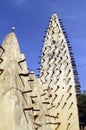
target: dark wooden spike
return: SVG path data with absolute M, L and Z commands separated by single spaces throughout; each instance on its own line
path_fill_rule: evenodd
M 67 102 L 66 104 L 66 101 L 62 107 L 62 109 L 66 106 Z
M 37 98 L 39 96 L 29 96 L 32 98 Z
M 46 94 L 47 93 L 43 93 L 42 95 L 41 93 L 41 96 L 45 96 Z
M 71 118 L 72 114 L 71 112 L 68 118 L 68 120 Z
M 38 115 L 34 115 L 34 119 L 35 121 L 38 117 Z
M 2 60 L 4 59 L 0 58 L 0 64 L 4 61 Z
M 46 114 L 45 116 L 51 118 L 57 119 L 59 114 L 59 113 L 55 116 Z
M 1 55 L 0 56 L 1 57 L 5 51 L 3 47 L 1 45 L 0 48 L 2 51 Z
M 20 61 L 17 63 L 19 64 L 26 61 L 26 59 L 24 59 Z
M 27 90 L 29 91 L 23 91 L 22 94 L 24 94 L 32 92 L 32 90 Z
M 53 125 L 57 125 L 61 123 L 56 122 L 58 123 L 49 122 L 45 124 Z
M 69 107 L 69 109 L 72 107 L 73 103 L 72 101 Z
M 4 69 L 0 69 L 0 76 L 4 71 Z
M 33 123 L 36 125 L 40 127 L 41 127 L 41 125 L 37 123 Z
M 42 104 L 50 104 L 50 102 L 42 102 Z
M 40 109 L 34 109 L 33 107 L 33 111 L 40 111 Z
M 32 105 L 33 104 L 36 102 L 34 100 L 30 100 L 32 101 Z
M 28 82 L 33 82 L 34 80 L 33 79 L 29 79 Z
M 33 110 L 33 107 L 29 107 L 31 108 L 24 108 L 23 111 L 28 111 Z
M 24 76 L 25 77 L 29 76 L 29 73 L 20 73 L 19 76 Z

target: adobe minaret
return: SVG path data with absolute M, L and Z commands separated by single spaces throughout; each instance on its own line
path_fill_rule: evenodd
M 71 86 L 73 83 L 73 88 L 77 90 L 76 91 L 77 94 L 80 93 L 80 86 L 78 77 L 78 73 L 76 69 L 76 65 L 73 57 L 73 53 L 71 51 L 71 47 L 67 38 L 67 34 L 61 29 L 65 29 L 62 27 L 61 26 L 62 22 L 61 21 L 59 22 L 59 20 L 56 14 L 54 13 L 51 18 L 50 21 L 50 22 L 46 35 L 43 48 L 42 55 L 41 64 L 40 75 L 42 83 L 46 84 L 47 87 L 57 87 L 57 85 L 61 84 L 60 87 Z M 61 25 L 60 23 L 61 22 Z
M 56 112 L 59 111 L 59 117 L 58 119 L 63 122 L 61 122 L 59 129 L 64 130 L 62 129 L 69 130 L 67 129 L 77 130 L 78 128 L 79 127 L 75 128 L 77 125 L 78 127 L 78 118 L 77 107 L 76 94 L 80 93 L 80 86 L 76 69 L 76 65 L 71 51 L 71 47 L 69 43 L 69 41 L 67 41 L 61 26 L 58 18 L 56 14 L 54 13 L 51 18 L 50 21 L 49 28 L 48 26 L 47 32 L 45 38 L 44 44 L 42 52 L 41 64 L 40 73 L 40 78 L 46 89 L 51 89 L 50 95 L 51 95 L 50 99 L 52 99 L 52 103 L 54 107 L 54 115 L 56 109 Z M 72 126 L 75 124 L 75 127 Z
M 2 46 L 0 46 L 0 130 L 79 130 L 78 112 L 77 108 L 77 104 L 75 86 L 75 78 L 73 72 L 73 70 L 69 53 L 66 40 L 62 31 L 59 23 L 56 14 L 54 14 L 51 19 L 50 23 L 45 40 L 44 46 L 43 49 L 41 65 L 42 67 L 40 71 L 40 77 L 38 78 L 35 77 L 34 72 L 29 72 L 27 68 L 26 60 L 24 54 L 20 52 L 20 51 L 17 39 L 15 33 L 13 32 L 7 35 L 2 44 Z

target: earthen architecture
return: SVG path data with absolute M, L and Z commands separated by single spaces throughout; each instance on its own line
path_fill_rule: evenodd
M 0 130 L 79 130 L 79 122 L 78 115 L 77 102 L 76 95 L 80 92 L 80 88 L 79 81 L 77 75 L 76 67 L 72 54 L 71 50 L 70 52 L 71 47 L 68 42 L 65 36 L 58 18 L 56 14 L 53 14 L 50 20 L 49 26 L 47 30 L 46 36 L 44 42 L 42 53 L 40 69 L 40 76 L 36 77 L 33 71 L 29 71 L 27 68 L 26 60 L 24 54 L 20 52 L 20 50 L 16 36 L 14 32 L 11 33 L 7 35 L 2 44 L 2 46 L 0 46 Z

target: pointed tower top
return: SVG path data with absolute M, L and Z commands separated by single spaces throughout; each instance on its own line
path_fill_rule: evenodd
M 7 35 L 6 36 L 3 41 L 2 45 L 5 44 L 10 44 L 16 42 L 17 43 L 18 42 L 16 36 L 14 32 L 12 32 Z M 12 42 L 9 41 L 13 40 L 12 41 Z
M 12 32 L 6 36 L 4 40 L 3 40 L 2 46 L 5 49 L 5 51 L 7 53 L 7 55 L 10 55 L 12 59 L 14 58 L 14 59 L 18 57 L 18 55 L 20 55 L 20 49 L 19 49 L 18 41 L 14 32 Z M 15 58 L 14 57 L 15 57 Z
M 52 17 L 57 17 L 57 15 L 55 11 L 52 15 Z
M 51 21 L 52 19 L 55 20 L 53 19 L 58 19 L 58 17 L 56 13 L 57 12 L 54 12 L 51 17 Z

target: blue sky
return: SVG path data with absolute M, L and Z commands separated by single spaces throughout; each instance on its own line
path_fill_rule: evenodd
M 28 68 L 33 69 L 37 74 L 37 68 L 39 68 L 39 63 L 38 65 L 39 60 L 38 56 L 40 56 L 40 53 L 41 47 L 43 44 L 43 42 L 42 42 L 44 39 L 46 29 L 49 23 L 49 19 L 53 13 L 54 12 L 56 12 L 59 18 L 62 19 L 63 24 L 68 35 L 70 42 L 72 46 L 76 62 L 82 89 L 86 89 L 86 0 L 13 0 L 15 1 L 9 0 L 0 0 L 0 41 L 2 44 L 2 41 L 6 34 L 10 33 L 11 31 L 11 27 L 14 26 L 15 26 L 16 29 L 15 32 L 17 36 L 21 50 L 23 53 L 24 51 L 27 60 Z

